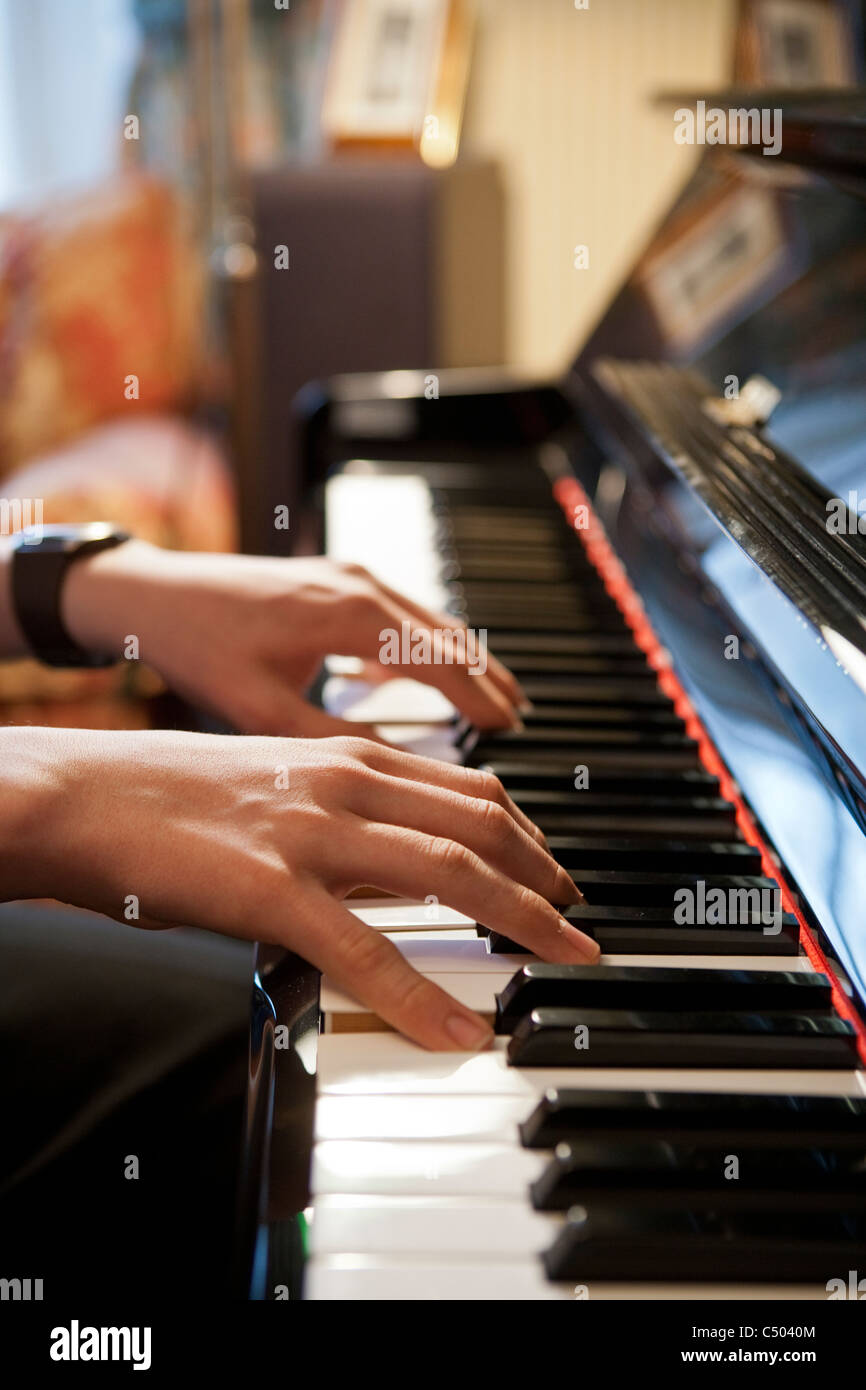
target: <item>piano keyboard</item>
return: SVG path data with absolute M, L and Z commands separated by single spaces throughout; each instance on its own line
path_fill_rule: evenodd
M 477 924 L 438 904 L 358 899 L 353 910 L 389 935 L 415 967 L 495 1023 L 494 1049 L 482 1054 L 426 1054 L 323 979 L 305 1297 L 312 1299 L 825 1299 L 827 1281 L 866 1264 L 866 1098 L 854 1025 L 834 1010 L 830 980 L 801 952 L 798 921 L 780 906 L 770 860 L 741 833 L 741 818 L 658 679 L 542 477 L 495 500 L 468 487 L 432 488 L 418 478 L 348 474 L 330 484 L 328 520 L 332 554 L 362 562 L 424 603 L 445 606 L 488 634 L 490 648 L 516 672 L 534 703 L 522 733 L 479 734 L 448 720 L 422 732 L 446 755 L 491 768 L 547 836 L 555 857 L 580 883 L 587 902 L 569 913 L 603 948 L 599 967 L 548 967 L 499 934 L 495 920 Z M 733 921 L 677 921 L 674 893 L 683 888 L 747 906 Z M 402 708 L 387 711 L 396 724 L 421 726 L 430 708 L 427 689 L 400 681 Z M 385 572 L 395 531 L 403 536 L 399 574 Z

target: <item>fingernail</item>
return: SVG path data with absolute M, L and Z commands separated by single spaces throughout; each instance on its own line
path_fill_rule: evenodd
M 518 732 L 525 732 L 525 726 L 523 722 L 516 713 L 513 713 L 510 720 L 510 726 L 513 731 Z
M 583 896 L 571 877 L 563 868 L 559 867 L 557 877 L 557 900 L 566 903 L 577 903 L 583 901 Z
M 527 697 L 523 697 L 518 703 L 516 707 L 519 713 L 524 714 L 532 713 L 534 708 L 533 704 Z
M 601 952 L 597 942 L 571 925 L 564 918 L 560 917 L 560 930 L 563 937 L 588 963 L 595 963 L 600 958 Z
M 493 1040 L 493 1032 L 483 1021 L 472 1016 L 461 1014 L 454 1014 L 447 1018 L 445 1026 L 449 1035 L 458 1045 L 461 1049 L 471 1051 L 479 1051 L 491 1044 Z

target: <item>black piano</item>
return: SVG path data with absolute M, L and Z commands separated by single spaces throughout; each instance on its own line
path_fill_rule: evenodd
M 711 148 L 562 381 L 525 381 L 507 373 L 439 373 L 434 394 L 426 372 L 342 378 L 307 389 L 301 404 L 310 489 L 320 500 L 327 549 L 392 563 L 411 553 L 414 570 L 401 576 L 463 616 L 516 673 L 534 702 L 523 732 L 490 734 L 431 718 L 425 742 L 494 772 L 540 826 L 587 900 L 571 914 L 602 946 L 600 967 L 546 967 L 487 922 L 466 922 L 444 906 L 360 898 L 351 905 L 496 1022 L 496 1049 L 483 1055 L 427 1054 L 397 1036 L 295 956 L 261 947 L 254 984 L 241 1240 L 244 1292 L 255 1299 L 620 1299 L 848 1297 L 849 1271 L 866 1271 L 866 312 L 866 102 L 842 95 L 784 103 L 782 154 L 769 159 L 755 146 Z

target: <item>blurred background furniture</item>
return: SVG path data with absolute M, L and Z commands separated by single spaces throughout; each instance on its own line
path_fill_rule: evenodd
M 505 198 L 497 167 L 491 162 L 468 161 L 443 171 L 419 164 L 367 159 L 265 170 L 252 179 L 253 216 L 259 253 L 258 332 L 263 421 L 262 446 L 248 462 L 242 493 L 255 504 L 245 509 L 245 544 L 260 552 L 285 549 L 285 534 L 274 529 L 274 507 L 288 505 L 301 521 L 292 538 L 298 543 L 304 534 L 301 507 L 306 490 L 292 401 L 305 383 L 341 372 L 417 368 L 433 373 L 444 366 L 472 367 L 505 360 L 507 348 L 505 313 Z M 290 267 L 279 269 L 277 247 L 288 247 Z
M 83 196 L 67 197 L 26 215 L 6 216 L 0 224 L 0 488 L 6 500 L 20 500 L 26 524 L 28 504 L 36 502 L 44 524 L 84 522 L 102 516 L 157 544 L 186 549 L 232 549 L 237 541 L 234 483 L 225 453 L 214 431 L 205 427 L 206 365 L 201 328 L 202 274 L 180 203 L 171 187 L 147 175 L 125 175 Z M 160 686 L 137 662 L 106 672 L 62 672 L 23 661 L 0 664 L 0 700 L 6 720 L 138 726 L 149 718 L 140 697 L 154 694 Z

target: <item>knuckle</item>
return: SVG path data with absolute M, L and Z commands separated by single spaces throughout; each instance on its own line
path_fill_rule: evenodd
M 456 874 L 464 872 L 471 867 L 472 856 L 465 846 L 444 836 L 438 836 L 433 838 L 430 845 L 430 855 L 434 864 L 441 872 L 449 874 Z
M 372 580 L 372 576 L 367 568 L 359 563 L 351 561 L 344 561 L 339 563 L 339 569 L 341 573 L 348 577 L 366 580 Z
M 416 971 L 412 970 L 408 977 L 401 981 L 400 998 L 400 1006 L 404 1017 L 410 1018 L 416 1023 L 420 1021 L 422 1014 L 427 1012 L 435 998 L 435 992 L 427 980 Z
M 355 933 L 343 943 L 342 951 L 344 963 L 351 978 L 357 980 L 364 980 L 379 976 L 387 966 L 389 954 L 388 945 L 374 929 L 369 928 Z
M 370 764 L 370 755 L 375 745 L 368 739 L 350 734 L 336 736 L 329 740 L 339 760 L 338 770 L 342 772 L 351 771 L 366 772 Z
M 539 927 L 549 926 L 548 917 L 553 911 L 533 890 L 523 884 L 515 884 L 514 895 L 514 902 L 515 910 L 522 920 L 530 921 Z
M 503 806 L 505 802 L 505 791 L 500 781 L 492 772 L 484 771 L 479 771 L 474 778 L 474 794 L 478 797 Z
M 484 825 L 485 834 L 490 841 L 497 845 L 501 845 L 510 842 L 514 835 L 516 827 L 514 822 L 506 810 L 497 802 L 490 800 L 481 800 L 476 803 L 478 809 L 478 813 Z
M 352 621 L 363 627 L 376 624 L 381 621 L 384 610 L 382 598 L 373 590 L 360 589 L 350 596 L 347 601 L 349 606 Z

